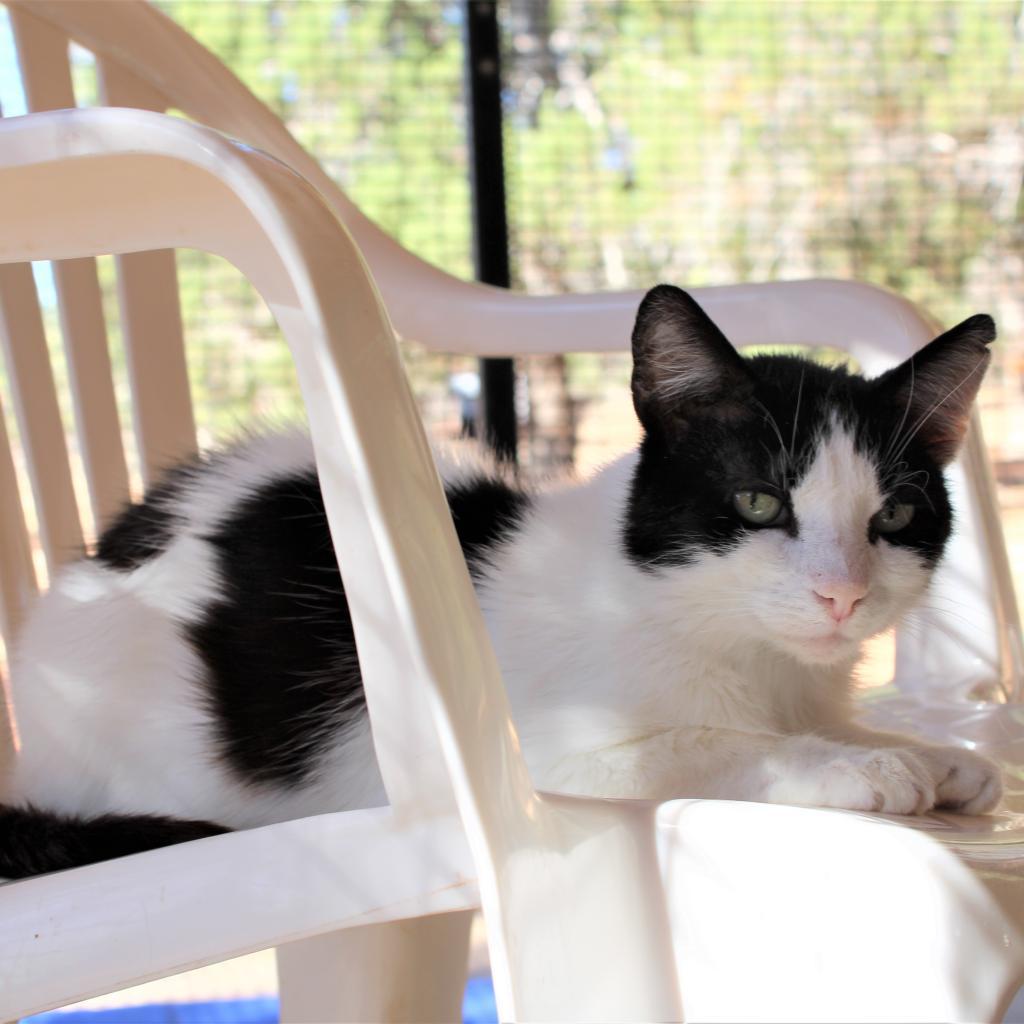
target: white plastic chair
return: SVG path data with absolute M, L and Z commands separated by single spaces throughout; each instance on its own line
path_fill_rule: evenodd
M 157 247 L 201 247 L 233 261 L 264 295 L 293 350 L 310 416 L 329 515 L 356 622 L 374 737 L 392 808 L 325 816 L 212 839 L 0 888 L 0 1017 L 12 1017 L 258 948 L 282 946 L 283 1017 L 290 1020 L 453 1019 L 465 968 L 466 910 L 483 902 L 502 1020 L 656 1020 L 695 1019 L 997 1019 L 1024 968 L 1017 925 L 1015 818 L 960 827 L 953 844 L 867 815 L 711 801 L 650 804 L 564 799 L 534 793 L 518 753 L 503 691 L 380 302 L 350 237 L 326 210 L 328 202 L 357 229 L 402 333 L 441 347 L 501 352 L 569 347 L 610 348 L 624 345 L 637 295 L 532 300 L 453 281 L 395 247 L 318 180 L 319 193 L 279 164 L 186 123 L 131 110 L 35 116 L 0 124 L 0 241 L 2 329 L 49 562 L 56 565 L 79 538 L 64 441 L 25 259 L 60 258 L 58 281 L 94 508 L 109 510 L 125 494 L 101 475 L 116 450 L 87 437 L 113 408 L 95 327 L 93 253 L 120 252 L 122 302 L 146 314 L 131 281 L 169 276 L 169 258 L 136 255 Z M 143 46 L 151 80 L 130 93 L 141 106 L 174 105 L 197 117 L 204 87 L 219 110 L 246 93 L 211 57 L 144 5 L 44 4 L 11 5 L 27 84 L 41 65 L 33 107 L 61 105 L 68 34 L 97 52 L 103 82 L 132 79 L 118 63 L 124 47 Z M 909 352 L 931 335 L 930 325 L 905 302 L 862 285 L 806 282 L 705 290 L 698 296 L 738 344 L 827 339 L 851 350 L 869 370 Z M 969 596 L 981 639 L 957 681 L 1014 689 L 1016 616 L 978 434 L 966 459 L 968 502 L 954 567 L 972 570 L 958 592 Z M 192 444 L 179 336 L 145 340 L 128 318 L 136 426 L 149 465 Z M 5 636 L 11 638 L 34 585 L 8 447 L 0 444 L 0 578 Z M 285 131 L 249 96 L 232 128 L 260 145 Z M 901 637 L 900 679 L 926 676 Z M 928 623 L 932 643 L 945 634 L 937 615 Z M 862 947 L 879 953 L 864 978 Z M 178 415 L 158 415 L 171 390 Z M 396 517 L 410 505 L 421 511 L 412 524 Z M 160 38 L 176 60 L 160 62 Z

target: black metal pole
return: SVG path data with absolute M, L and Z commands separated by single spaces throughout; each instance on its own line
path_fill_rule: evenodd
M 474 260 L 477 279 L 484 283 L 508 288 L 511 283 L 505 185 L 501 88 L 500 41 L 496 0 L 465 0 L 466 54 L 472 206 L 474 227 Z M 517 449 L 517 423 L 515 411 L 515 373 L 513 359 L 480 360 L 481 388 L 485 440 L 500 458 L 515 461 Z

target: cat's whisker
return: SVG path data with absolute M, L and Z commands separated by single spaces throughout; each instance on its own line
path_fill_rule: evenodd
M 297 587 L 304 591 L 314 591 L 316 594 L 321 593 L 329 597 L 340 599 L 343 595 L 340 587 L 332 587 L 328 585 L 320 584 L 309 581 L 297 581 L 285 578 L 284 582 Z
M 987 352 L 984 356 L 980 357 L 972 369 L 965 375 L 962 380 L 941 398 L 934 403 L 917 421 L 895 454 L 895 458 L 901 457 L 928 419 L 944 404 L 952 397 L 982 368 L 987 365 L 988 357 Z
M 905 472 L 899 473 L 892 478 L 890 485 L 892 488 L 896 488 L 906 483 L 910 483 L 917 478 L 923 478 L 924 483 L 917 486 L 926 487 L 930 484 L 931 477 L 930 473 L 925 470 L 922 469 L 911 472 Z
M 795 454 L 795 444 L 800 412 L 803 389 L 806 370 L 806 366 L 802 366 L 799 381 L 789 452 L 789 465 L 792 466 Z
M 779 451 L 786 460 L 787 468 L 789 465 L 787 449 L 778 425 L 774 417 L 768 408 L 759 400 L 755 398 L 753 401 L 764 412 L 765 421 L 772 429 L 778 441 L 779 447 Z
M 929 612 L 941 616 L 944 620 L 953 619 L 959 622 L 966 630 L 973 632 L 977 627 L 977 622 L 965 616 L 950 610 L 923 605 L 908 613 L 908 619 L 916 623 L 923 628 L 928 625 L 923 616 Z
M 912 488 L 920 492 L 924 500 L 927 504 L 930 510 L 934 512 L 934 505 L 930 497 L 925 490 L 923 486 L 910 481 L 904 481 L 897 486 Z
M 947 607 L 943 607 L 928 605 L 922 605 L 914 610 L 913 614 L 920 618 L 929 613 L 940 616 L 945 620 L 952 619 L 958 621 L 967 629 L 973 631 L 977 629 L 978 624 L 976 620 L 955 610 Z
M 906 422 L 912 403 L 915 384 L 915 365 L 914 358 L 909 359 L 909 372 L 910 378 L 908 395 L 900 421 L 890 435 L 889 441 L 883 454 L 882 459 L 883 468 L 887 465 L 889 458 Z

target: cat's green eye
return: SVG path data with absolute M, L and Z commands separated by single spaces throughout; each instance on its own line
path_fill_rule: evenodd
M 893 533 L 903 529 L 910 523 L 914 516 L 914 506 L 908 504 L 889 502 L 873 517 L 872 524 L 879 533 Z
M 746 521 L 756 525 L 765 526 L 775 524 L 782 518 L 786 510 L 781 498 L 765 492 L 741 491 L 734 494 L 733 503 L 738 514 Z

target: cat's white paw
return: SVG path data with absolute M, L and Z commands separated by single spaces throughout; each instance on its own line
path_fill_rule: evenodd
M 1002 776 L 998 765 L 988 759 L 963 748 L 953 747 L 919 748 L 915 747 L 913 753 L 928 766 L 936 789 L 936 806 L 954 810 L 967 814 L 981 814 L 993 810 L 1001 799 L 1003 788 Z
M 865 749 L 851 748 L 800 779 L 779 780 L 772 788 L 771 799 L 783 802 L 898 814 L 920 814 L 932 808 L 936 801 L 936 789 L 929 766 L 910 751 L 897 749 Z

